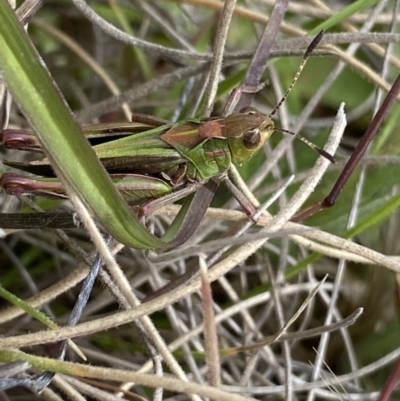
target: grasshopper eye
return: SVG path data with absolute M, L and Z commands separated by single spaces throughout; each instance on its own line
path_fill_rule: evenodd
M 248 149 L 256 149 L 259 145 L 261 141 L 261 137 L 260 132 L 258 128 L 256 128 L 248 131 L 244 133 L 242 141 L 245 148 Z

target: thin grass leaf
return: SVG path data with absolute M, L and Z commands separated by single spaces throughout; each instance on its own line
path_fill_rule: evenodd
M 128 207 L 116 190 L 98 160 L 95 154 L 81 133 L 77 124 L 35 50 L 6 0 L 0 0 L 0 49 L 0 66 L 9 90 L 39 138 L 57 174 L 62 180 L 68 192 L 76 191 L 110 233 L 121 242 L 129 246 L 148 249 L 155 248 L 162 248 L 167 245 L 148 232 L 131 213 Z

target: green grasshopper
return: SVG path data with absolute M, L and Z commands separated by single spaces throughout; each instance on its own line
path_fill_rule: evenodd
M 225 118 L 207 119 L 193 119 L 173 124 L 169 123 L 133 134 L 133 130 L 137 129 L 137 124 L 102 124 L 86 127 L 82 130 L 92 138 L 94 133 L 114 134 L 123 129 L 126 136 L 97 145 L 93 147 L 98 157 L 111 176 L 114 182 L 128 201 L 163 197 L 191 185 L 202 184 L 211 178 L 225 173 L 232 163 L 239 165 L 247 161 L 258 152 L 275 129 L 270 117 L 258 112 L 252 108 L 247 108 Z M 10 195 L 33 193 L 48 196 L 63 196 L 63 190 L 60 182 L 55 178 L 48 178 L 53 175 L 50 163 L 46 158 L 38 161 L 27 163 L 5 162 L 11 166 L 43 177 L 31 177 L 18 173 L 4 173 L 1 179 L 1 185 Z M 1 138 L 5 147 L 26 150 L 40 150 L 38 141 L 33 133 L 16 130 L 4 130 Z
M 107 138 L 106 142 L 93 146 L 94 151 L 108 172 L 114 184 L 129 203 L 141 205 L 141 213 L 148 215 L 163 204 L 177 200 L 190 194 L 213 178 L 223 178 L 232 164 L 239 166 L 252 158 L 263 146 L 274 131 L 289 132 L 281 129 L 275 129 L 272 118 L 288 95 L 299 75 L 309 55 L 316 44 L 314 40 L 307 51 L 292 83 L 282 99 L 271 113 L 266 115 L 251 107 L 247 107 L 226 117 L 187 120 L 176 123 L 169 123 L 146 115 L 137 115 L 133 123 L 100 124 L 83 127 L 83 132 L 90 138 L 102 136 Z M 43 159 L 27 163 L 5 162 L 10 166 L 35 175 L 28 175 L 21 172 L 5 172 L 1 178 L 0 184 L 9 195 L 31 194 L 54 197 L 65 197 L 61 182 L 55 177 L 48 159 Z M 0 139 L 6 148 L 40 151 L 40 144 L 34 134 L 27 131 L 17 130 L 4 130 Z M 243 199 L 239 190 L 232 192 L 250 217 L 255 213 Z M 300 136 L 290 132 L 326 158 L 333 161 L 332 156 Z M 116 135 L 120 136 L 116 139 L 112 139 Z

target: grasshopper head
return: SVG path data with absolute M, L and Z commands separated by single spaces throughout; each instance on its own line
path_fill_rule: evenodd
M 269 115 L 262 114 L 252 107 L 246 107 L 238 112 L 226 117 L 226 134 L 232 158 L 232 162 L 236 165 L 239 165 L 251 159 L 263 146 L 266 140 L 270 137 L 274 130 L 274 124 Z

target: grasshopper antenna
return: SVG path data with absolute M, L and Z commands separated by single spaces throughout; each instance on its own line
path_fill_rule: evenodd
M 325 31 L 321 31 L 312 41 L 308 47 L 306 51 L 295 75 L 290 85 L 281 99 L 269 115 L 272 116 L 277 112 L 290 93 L 298 79 L 309 57 L 321 40 Z M 305 138 L 300 135 L 284 129 L 279 128 L 275 128 L 275 131 L 279 131 L 283 133 L 289 134 L 295 137 L 300 140 L 308 146 L 327 159 L 331 162 L 335 163 L 334 157 L 324 150 Z
M 278 110 L 286 99 L 293 88 L 301 73 L 309 57 L 321 40 L 323 36 L 324 32 L 323 30 L 318 33 L 318 34 L 312 41 L 310 45 L 308 47 L 305 53 L 296 73 L 290 85 L 285 93 L 281 99 L 275 107 L 270 114 L 270 116 L 273 116 Z
M 332 163 L 334 164 L 336 163 L 334 157 L 330 154 L 307 139 L 302 136 L 291 131 L 279 128 L 275 128 L 274 131 L 283 132 L 281 133 L 289 134 L 293 136 L 301 141 Z

